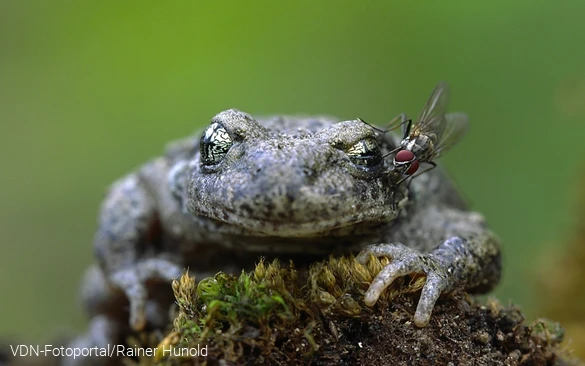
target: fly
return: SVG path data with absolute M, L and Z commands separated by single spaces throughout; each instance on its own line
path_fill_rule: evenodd
M 469 120 L 467 115 L 463 113 L 455 113 L 445 114 L 450 96 L 449 86 L 445 83 L 440 83 L 433 91 L 415 123 L 403 113 L 399 115 L 389 122 L 387 130 L 392 130 L 401 125 L 403 136 L 399 146 L 387 155 L 394 154 L 393 161 L 394 168 L 404 176 L 397 184 L 401 183 L 408 178 L 420 175 L 436 167 L 434 160 L 458 142 L 468 130 Z M 430 164 L 428 168 L 415 174 L 422 163 Z

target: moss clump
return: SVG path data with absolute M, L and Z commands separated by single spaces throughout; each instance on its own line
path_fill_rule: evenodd
M 284 265 L 277 261 L 268 264 L 261 260 L 253 272 L 232 276 L 221 273 L 198 283 L 186 274 L 172 284 L 179 308 L 172 329 L 159 345 L 156 359 L 139 359 L 139 365 L 243 364 L 307 364 L 326 365 L 343 363 L 356 364 L 431 365 L 455 362 L 459 365 L 485 364 L 496 365 L 543 365 L 562 364 L 561 352 L 557 346 L 562 339 L 562 329 L 557 325 L 539 321 L 525 326 L 520 310 L 513 307 L 504 308 L 493 300 L 484 305 L 476 304 L 466 293 L 454 293 L 439 299 L 429 327 L 417 328 L 412 321 L 424 276 L 408 276 L 396 281 L 372 309 L 363 305 L 363 295 L 374 276 L 388 260 L 371 258 L 368 266 L 362 266 L 352 258 L 331 258 L 326 261 L 313 264 L 308 271 L 295 269 L 292 264 Z M 195 357 L 162 353 L 163 348 L 198 350 Z

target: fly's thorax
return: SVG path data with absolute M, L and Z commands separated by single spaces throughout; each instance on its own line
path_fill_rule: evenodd
M 433 139 L 426 134 L 423 134 L 412 137 L 408 137 L 403 140 L 401 144 L 403 148 L 412 152 L 416 156 L 418 160 L 426 160 L 428 156 L 432 153 L 434 146 Z

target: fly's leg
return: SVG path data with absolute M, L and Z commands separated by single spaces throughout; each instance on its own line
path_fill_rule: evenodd
M 433 162 L 425 162 L 431 166 L 428 168 L 411 176 L 409 176 L 407 175 L 400 180 L 396 183 L 398 185 L 409 179 L 410 179 L 408 184 L 410 185 L 410 183 L 414 178 L 432 170 L 437 167 L 437 164 Z M 405 170 L 409 170 L 407 166 Z

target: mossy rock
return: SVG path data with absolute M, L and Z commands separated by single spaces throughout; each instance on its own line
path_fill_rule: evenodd
M 429 327 L 419 328 L 411 321 L 425 276 L 408 276 L 397 280 L 371 309 L 364 305 L 362 299 L 368 285 L 387 260 L 371 258 L 367 266 L 362 266 L 352 258 L 334 258 L 312 265 L 309 270 L 296 270 L 291 262 L 287 266 L 277 261 L 268 264 L 261 260 L 253 272 L 235 276 L 219 273 L 198 283 L 187 274 L 172 283 L 178 306 L 172 329 L 160 343 L 155 334 L 143 334 L 128 343 L 159 348 L 155 358 L 147 357 L 124 361 L 136 365 L 191 365 L 195 364 L 250 365 L 256 364 L 287 365 L 303 364 L 324 365 L 350 364 L 391 365 L 580 365 L 579 360 L 571 360 L 558 346 L 563 337 L 563 329 L 557 324 L 541 320 L 526 325 L 522 314 L 516 307 L 502 307 L 496 300 L 488 300 L 484 306 L 465 293 L 457 292 L 445 295 L 437 301 Z

